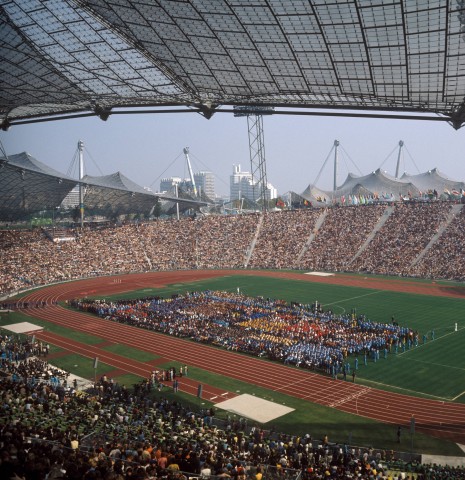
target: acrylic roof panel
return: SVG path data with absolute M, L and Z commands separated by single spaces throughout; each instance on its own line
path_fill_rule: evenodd
M 5 221 L 15 220 L 33 212 L 52 209 L 59 205 L 77 182 L 48 167 L 25 152 L 8 157 L 8 160 L 0 157 L 0 220 Z
M 99 177 L 87 175 L 83 177 L 82 182 L 91 184 L 95 186 L 100 186 L 105 188 L 109 188 L 117 190 L 129 191 L 131 193 L 140 193 L 146 195 L 150 193 L 142 187 L 132 181 L 120 172 L 116 172 L 110 175 L 98 176 Z M 149 194 L 153 197 L 152 193 Z
M 141 106 L 174 106 L 198 109 L 208 118 L 217 108 L 234 105 L 273 106 L 303 108 L 367 109 L 396 112 L 419 112 L 443 114 L 457 129 L 465 120 L 465 0 L 430 0 L 426 2 L 407 0 L 213 0 L 48 0 L 0 0 L 0 120 L 4 127 L 24 119 L 77 112 L 96 114 L 105 119 L 118 108 Z
M 140 212 L 149 215 L 157 201 L 157 197 L 151 192 L 145 190 L 119 172 L 101 177 L 84 176 L 82 180 L 85 186 L 85 190 L 84 203 L 96 207 L 103 208 L 118 214 L 123 214 L 136 212 Z
M 25 152 L 0 158 L 0 221 L 8 221 L 22 219 L 31 213 L 58 208 L 66 197 L 80 182 L 69 177 L 49 167 Z M 158 200 L 167 201 L 176 201 L 177 199 L 170 196 L 157 194 L 146 190 L 129 179 L 119 172 L 113 174 L 99 177 L 84 176 L 82 183 L 85 188 L 85 196 L 84 200 L 85 208 L 100 208 L 116 214 L 135 213 L 141 213 L 149 214 Z M 184 199 L 179 201 L 194 208 L 206 205 L 204 201 Z

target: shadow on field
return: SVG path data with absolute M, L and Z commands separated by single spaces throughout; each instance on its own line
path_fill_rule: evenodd
M 465 298 L 465 285 L 464 287 L 460 286 L 441 286 L 441 291 L 448 294 L 449 295 L 453 295 L 453 296 Z

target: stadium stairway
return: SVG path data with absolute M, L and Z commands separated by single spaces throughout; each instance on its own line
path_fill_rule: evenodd
M 244 268 L 247 268 L 254 250 L 257 240 L 259 236 L 264 219 L 264 215 L 262 214 L 261 214 L 258 221 L 256 231 L 254 236 L 249 247 L 246 252 L 246 256 L 244 264 Z
M 325 208 L 321 215 L 318 218 L 312 231 L 311 232 L 307 241 L 303 247 L 297 258 L 297 264 L 300 264 L 300 262 L 303 256 L 304 256 L 310 245 L 316 236 L 316 235 L 324 222 L 325 219 L 327 215 L 327 209 Z
M 461 210 L 462 210 L 463 204 L 456 204 L 452 206 L 452 207 L 444 222 L 440 226 L 437 233 L 433 236 L 427 245 L 411 263 L 410 268 L 416 266 L 422 259 L 428 251 L 436 242 L 441 236 L 452 221 L 456 216 L 460 214 Z
M 362 253 L 368 246 L 373 239 L 377 232 L 381 229 L 388 219 L 393 212 L 395 207 L 393 206 L 388 206 L 376 224 L 373 229 L 359 249 L 355 255 L 347 264 L 347 266 L 351 265 Z

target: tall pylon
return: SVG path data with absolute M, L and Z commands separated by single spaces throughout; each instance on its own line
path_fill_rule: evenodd
M 396 167 L 395 178 L 397 179 L 399 178 L 400 164 L 401 157 L 402 153 L 402 149 L 404 145 L 404 144 L 403 140 L 400 140 L 398 144 L 399 146 L 397 162 Z
M 79 201 L 80 221 L 81 231 L 83 230 L 84 224 L 84 186 L 82 182 L 84 175 L 84 166 L 83 153 L 84 143 L 80 140 L 78 141 L 79 161 Z
M 235 106 L 234 108 L 236 117 L 247 116 L 249 148 L 254 196 L 254 200 L 261 200 L 262 207 L 262 211 L 267 211 L 267 206 L 266 191 L 268 186 L 266 169 L 265 145 L 264 140 L 263 115 L 269 115 L 273 113 L 274 107 Z M 258 193 L 255 189 L 259 189 Z

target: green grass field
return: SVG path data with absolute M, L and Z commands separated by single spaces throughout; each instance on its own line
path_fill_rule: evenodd
M 420 345 L 404 352 L 393 353 L 375 363 L 370 362 L 365 366 L 359 361 L 358 383 L 414 395 L 465 403 L 465 356 L 461 353 L 465 339 L 465 319 L 463 315 L 465 300 L 453 298 L 436 297 L 322 284 L 260 277 L 236 275 L 185 284 L 174 284 L 161 289 L 146 289 L 116 296 L 112 298 L 135 298 L 159 295 L 164 296 L 190 291 L 211 290 L 237 291 L 252 296 L 259 295 L 304 303 L 312 303 L 317 299 L 326 309 L 330 308 L 337 313 L 350 312 L 352 308 L 376 322 L 390 322 L 392 315 L 402 325 L 418 330 L 420 334 Z M 354 443 L 395 449 L 395 427 L 376 423 L 327 408 L 310 404 L 284 395 L 278 399 L 275 393 L 192 368 L 189 376 L 207 384 L 213 384 L 231 391 L 251 392 L 257 395 L 294 406 L 296 413 L 287 415 L 275 423 L 277 429 L 290 432 L 306 433 L 309 429 L 314 436 L 327 435 L 339 441 L 347 441 L 350 437 Z M 459 455 L 463 452 L 450 442 L 440 441 L 416 433 L 414 450 L 431 453 Z M 74 339 L 90 344 L 101 342 L 100 338 L 85 336 L 79 338 L 68 329 L 41 322 L 45 328 L 65 336 L 72 335 Z M 144 362 L 156 358 L 133 349 L 129 351 L 126 347 L 115 345 L 104 348 Z M 82 361 L 72 358 L 66 363 L 63 356 L 57 359 L 63 369 L 68 364 L 73 374 Z M 31 317 L 24 317 L 20 313 L 7 316 L 9 321 L 31 321 Z M 94 371 L 86 363 L 84 378 L 93 378 Z M 125 384 L 135 383 L 132 376 L 115 380 Z M 423 334 L 428 334 L 428 340 L 423 344 Z M 431 333 L 434 329 L 435 340 L 431 340 Z M 0 324 L 7 322 L 4 315 Z
M 265 277 L 237 276 L 229 276 L 206 281 L 171 285 L 165 288 L 153 290 L 146 289 L 121 295 L 113 298 L 136 298 L 154 295 L 169 296 L 174 293 L 209 289 L 213 290 L 240 291 L 246 295 L 255 296 L 259 295 L 304 303 L 312 303 L 317 299 L 326 309 L 330 308 L 337 313 L 350 312 L 352 308 L 376 322 L 390 322 L 393 315 L 398 323 L 418 331 L 420 336 L 420 345 L 405 352 L 389 354 L 387 360 L 382 357 L 376 364 L 371 362 L 365 367 L 361 361 L 358 377 L 360 383 L 410 394 L 451 401 L 465 402 L 465 356 L 460 353 L 465 341 L 465 300 L 455 298 L 435 297 L 369 289 L 276 279 Z M 428 339 L 424 345 L 422 336 L 426 334 Z M 433 329 L 435 340 L 431 340 Z

